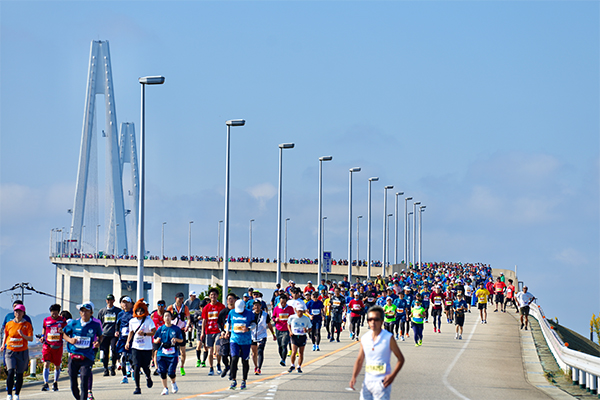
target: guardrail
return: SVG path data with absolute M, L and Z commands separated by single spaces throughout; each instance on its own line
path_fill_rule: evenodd
M 592 393 L 597 394 L 600 380 L 600 358 L 574 350 L 568 348 L 555 331 L 551 327 L 547 320 L 542 308 L 536 304 L 532 304 L 530 308 L 530 315 L 534 316 L 538 321 L 546 341 L 560 368 L 566 373 L 571 373 L 571 377 L 574 385 L 578 385 Z

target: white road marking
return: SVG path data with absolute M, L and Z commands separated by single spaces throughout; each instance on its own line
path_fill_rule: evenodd
M 461 349 L 457 354 L 446 370 L 442 378 L 442 381 L 447 388 L 454 394 L 461 399 L 466 400 L 470 400 L 469 398 L 463 395 L 459 392 L 451 385 L 449 383 L 447 379 L 451 371 L 458 360 L 468 345 L 480 321 L 479 317 L 474 325 L 472 330 L 468 338 Z

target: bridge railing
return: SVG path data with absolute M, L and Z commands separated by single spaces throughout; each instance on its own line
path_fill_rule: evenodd
M 538 321 L 546 341 L 560 368 L 566 373 L 571 373 L 573 384 L 585 389 L 595 394 L 598 392 L 598 386 L 600 378 L 600 357 L 597 357 L 570 349 L 561 339 L 548 322 L 541 306 L 533 303 L 530 309 L 530 314 L 535 317 Z

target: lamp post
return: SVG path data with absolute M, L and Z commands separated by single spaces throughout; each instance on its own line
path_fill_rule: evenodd
M 191 228 L 194 221 L 189 221 L 188 241 L 188 261 L 192 261 L 191 258 L 191 236 L 192 230 Z
M 322 233 L 321 238 L 321 247 L 323 250 L 324 252 L 324 242 L 325 244 L 324 237 L 325 239 L 324 231 L 324 227 L 325 221 L 327 218 L 327 216 L 323 216 L 321 222 L 321 229 Z M 327 281 L 328 276 L 327 272 L 326 274 L 325 272 L 326 279 Z M 320 285 L 320 281 L 319 279 L 319 283 Z M 319 268 L 320 270 L 322 269 L 320 268 Z
M 285 221 L 285 237 L 284 256 L 284 262 L 286 263 L 288 262 L 287 243 L 287 230 L 288 222 L 290 219 L 291 218 L 286 218 Z
M 161 237 L 161 260 L 164 260 L 164 242 L 165 242 L 164 238 L 165 226 L 166 222 L 163 222 L 162 224 Z
M 360 215 L 358 216 L 357 217 L 357 260 L 357 267 L 359 264 L 360 257 L 359 248 L 359 219 L 364 218 L 362 217 L 364 216 Z
M 413 199 L 411 198 L 413 197 L 407 197 L 403 200 L 405 200 L 404 215 L 404 262 L 406 266 L 408 265 L 409 261 L 408 257 L 409 255 L 408 242 L 409 244 L 408 233 L 408 215 L 407 202 Z
M 63 257 L 64 253 L 64 233 L 66 228 L 64 227 L 62 227 L 61 232 L 61 247 L 60 245 L 61 253 L 61 258 Z
M 387 224 L 386 240 L 387 244 L 387 250 L 386 257 L 387 263 L 386 268 L 389 264 L 389 248 L 390 250 L 389 241 L 389 217 L 393 217 L 393 214 L 387 214 L 386 220 Z M 385 268 L 384 269 L 383 267 L 382 272 L 385 272 Z
M 387 253 L 388 255 L 387 248 L 388 244 L 386 239 L 388 230 L 387 227 L 388 223 L 387 210 L 387 190 L 393 189 L 393 185 L 388 185 L 384 187 L 384 213 L 383 236 L 383 254 L 382 273 L 385 273 L 385 268 L 387 265 Z
M 317 282 L 320 284 L 322 278 L 323 260 L 323 250 L 322 243 L 323 245 L 322 237 L 323 233 L 322 228 L 322 218 L 323 220 L 322 212 L 322 165 L 323 161 L 331 161 L 333 156 L 324 156 L 319 158 L 319 194 L 318 217 L 318 273 Z
M 83 225 L 82 227 L 82 231 L 80 247 L 80 255 L 83 256 L 84 252 L 83 245 L 84 247 L 85 231 L 86 225 Z
M 348 282 L 352 283 L 352 242 L 351 238 L 352 234 L 352 173 L 361 171 L 360 167 L 349 168 L 349 218 L 348 241 Z
M 283 149 L 290 149 L 294 148 L 295 144 L 293 143 L 283 143 L 279 145 L 279 172 L 278 195 L 278 210 L 277 243 L 277 266 L 276 283 L 281 283 L 281 241 L 282 209 L 282 159 Z
M 97 258 L 99 254 L 98 251 L 98 247 L 99 233 L 99 229 L 101 225 L 99 223 L 96 228 L 95 248 L 95 253 Z
M 246 121 L 242 119 L 226 120 L 227 131 L 226 146 L 226 173 L 225 196 L 225 205 L 224 228 L 224 254 L 223 277 L 223 288 L 222 301 L 225 302 L 228 294 L 228 279 L 229 233 L 229 209 L 230 195 L 229 191 L 230 183 L 230 130 L 231 126 L 244 126 Z M 219 224 L 219 237 L 220 235 L 220 222 Z M 218 253 L 220 253 L 220 249 L 218 249 Z
M 145 209 L 145 89 L 146 85 L 159 85 L 164 83 L 165 79 L 163 76 L 148 76 L 139 78 L 139 82 L 141 85 L 141 122 L 140 145 L 139 187 L 139 207 L 138 230 L 138 247 L 137 252 L 138 258 L 137 281 L 137 299 L 143 298 L 144 274 L 144 259 L 145 245 L 144 241 Z M 117 238 L 115 235 L 115 242 L 117 242 Z
M 408 223 L 407 226 L 407 240 L 410 244 L 410 216 L 414 214 L 413 213 L 412 211 L 407 213 L 407 219 Z M 410 246 L 407 246 L 407 257 L 410 258 Z M 406 265 L 408 269 L 409 262 L 407 258 Z
M 217 262 L 220 262 L 220 243 L 221 229 L 221 225 L 223 222 L 223 220 L 219 220 L 218 223 L 218 236 L 217 255 Z
M 252 263 L 252 222 L 256 221 L 254 219 L 250 219 L 249 224 L 249 263 Z
M 368 209 L 367 222 L 368 226 L 367 239 L 367 280 L 370 280 L 371 264 L 371 183 L 380 179 L 377 177 L 372 177 L 368 179 Z
M 394 251 L 395 255 L 395 259 L 394 264 L 398 264 L 398 197 L 404 194 L 404 192 L 396 192 L 395 197 L 395 249 Z
M 421 202 L 414 202 L 413 205 L 413 267 L 417 266 L 416 265 L 417 259 L 417 206 L 421 204 Z
M 422 214 L 425 210 L 426 206 L 423 205 L 419 207 L 419 246 L 418 259 L 420 268 L 422 265 Z

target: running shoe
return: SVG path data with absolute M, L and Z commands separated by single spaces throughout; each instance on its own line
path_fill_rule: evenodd
M 148 388 L 152 388 L 153 386 L 153 382 L 150 375 L 146 378 L 147 382 L 147 386 Z
M 419 346 L 423 345 L 422 344 L 422 340 L 419 340 L 418 343 Z
M 225 367 L 225 369 L 223 369 L 223 370 L 220 374 L 221 378 L 224 378 L 227 374 L 229 370 L 229 367 Z
M 339 337 L 336 341 L 339 343 L 340 341 Z
M 210 368 L 210 370 L 208 374 L 208 376 L 213 376 L 214 374 L 214 368 Z
M 316 351 L 320 351 L 320 347 L 318 344 L 316 347 Z
M 218 365 L 217 366 L 217 374 L 220 375 L 221 375 L 222 371 L 220 364 Z
M 437 328 L 434 327 L 434 333 L 437 333 Z
M 8 396 L 7 394 L 7 400 L 13 400 L 13 396 L 9 394 Z
M 458 333 L 455 334 L 455 339 L 458 339 Z
M 438 332 L 436 333 L 441 334 L 441 329 L 438 329 Z
M 261 375 L 261 370 L 262 369 L 258 368 L 257 369 L 256 375 Z
M 288 350 L 287 356 L 291 356 L 291 350 Z
M 240 390 L 245 390 L 246 388 L 246 381 L 242 381 L 240 388 Z
M 285 360 L 281 360 L 280 363 L 280 365 L 285 367 L 285 364 L 286 366 Z
M 92 392 L 90 390 L 88 393 L 88 400 L 95 400 Z
M 316 346 L 314 343 L 313 346 L 312 351 L 316 351 Z
M 111 376 L 115 376 L 116 374 L 115 367 L 113 366 L 110 371 Z
M 60 390 L 58 388 L 58 383 L 56 382 L 53 383 L 53 388 L 52 390 L 56 392 L 56 391 Z
M 140 388 L 136 388 L 133 393 L 135 395 L 140 394 L 142 393 Z
M 293 372 L 293 371 L 295 368 L 295 366 L 293 365 L 289 367 L 288 371 L 289 373 Z
M 237 385 L 237 384 L 236 380 L 233 380 L 230 385 L 230 389 L 229 387 L 230 390 L 235 390 Z
M 462 340 L 462 335 L 459 335 L 458 339 L 461 340 Z
M 354 333 L 350 332 L 349 337 L 351 340 L 353 338 L 353 334 Z
M 336 340 L 332 337 L 330 340 L 330 342 L 334 342 Z
M 185 376 L 186 375 L 185 371 L 183 367 L 181 367 L 180 370 L 181 376 Z
M 405 341 L 405 339 L 402 335 L 401 340 L 401 341 Z
M 200 367 L 204 367 L 202 368 L 206 367 L 206 362 L 205 361 L 201 361 L 200 365 L 202 366 Z
M 487 324 L 487 320 L 484 320 L 484 324 Z
M 196 365 L 197 369 L 199 367 L 201 367 L 201 361 L 199 360 L 197 360 Z
M 48 383 L 44 383 L 42 387 L 41 391 L 49 391 L 49 385 Z
M 125 375 L 121 381 L 121 384 L 126 384 L 128 383 L 128 379 Z
M 400 335 L 396 334 L 395 339 L 398 340 L 399 340 L 399 336 Z
M 159 374 L 158 370 L 156 368 L 153 374 L 154 376 L 158 376 Z
M 172 392 L 173 393 L 177 393 L 178 391 L 178 387 L 176 383 L 177 382 L 172 382 L 171 386 Z
M 497 308 L 495 311 L 494 309 L 494 312 L 498 312 Z
M 162 393 L 161 391 L 161 395 L 168 395 L 169 393 L 168 388 L 163 388 Z
M 110 375 L 110 373 L 108 369 L 105 369 L 103 373 L 103 376 L 106 377 Z
M 300 366 L 297 368 L 297 372 L 299 373 L 303 373 L 303 372 Z

